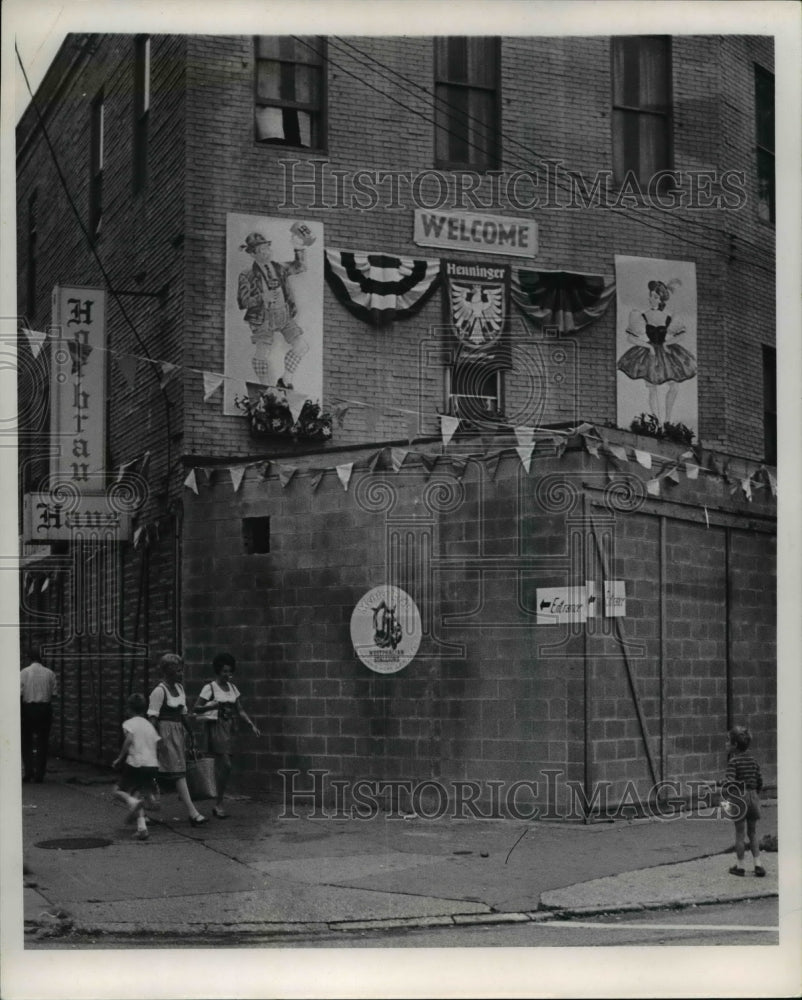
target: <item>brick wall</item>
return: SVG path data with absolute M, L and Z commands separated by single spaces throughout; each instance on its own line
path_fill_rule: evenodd
M 315 208 L 310 190 L 297 188 L 298 210 L 283 208 L 285 163 L 292 160 L 298 180 L 313 177 L 312 159 L 341 170 L 430 170 L 434 161 L 431 115 L 432 47 L 428 38 L 354 38 L 349 46 L 332 39 L 328 52 L 328 148 L 323 154 L 256 145 L 252 129 L 253 53 L 250 37 L 193 37 L 188 42 L 187 212 L 193 223 L 188 252 L 188 365 L 220 371 L 223 353 L 223 270 L 226 212 L 304 216 L 323 222 L 327 246 L 436 257 L 412 242 L 413 209 L 402 188 L 402 209 Z M 679 208 L 668 212 L 642 206 L 619 210 L 571 208 L 565 188 L 532 213 L 541 230 L 537 267 L 612 273 L 616 253 L 695 261 L 698 292 L 700 438 L 711 446 L 762 459 L 762 393 L 759 344 L 773 342 L 773 278 L 754 267 L 756 260 L 770 267 L 773 230 L 758 221 L 755 201 L 753 59 L 772 65 L 769 40 L 688 36 L 673 39 L 674 148 L 677 171 L 741 169 L 746 174 L 748 202 L 741 210 Z M 612 170 L 609 39 L 510 38 L 502 45 L 503 171 L 542 169 L 546 158 L 582 174 L 590 188 L 596 171 Z M 324 293 L 324 397 L 357 399 L 379 409 L 366 416 L 352 409 L 336 439 L 344 443 L 405 437 L 405 418 L 385 405 L 420 410 L 419 433 L 436 433 L 438 408 L 444 403 L 441 365 L 420 363 L 420 348 L 443 321 L 437 296 L 415 317 L 378 332 L 353 318 L 325 288 Z M 507 402 L 518 423 L 573 421 L 579 416 L 615 423 L 615 306 L 572 344 L 572 378 L 557 382 L 549 344 L 533 345 L 542 382 L 533 405 L 525 406 L 529 386 L 511 374 L 507 380 Z M 252 450 L 242 420 L 220 414 L 219 404 L 203 404 L 197 377 L 185 384 L 184 404 L 191 418 L 185 450 L 191 454 L 245 454 Z M 437 190 L 433 177 L 421 188 L 428 199 Z M 527 215 L 505 205 L 502 213 Z M 334 203 L 333 183 L 324 197 Z

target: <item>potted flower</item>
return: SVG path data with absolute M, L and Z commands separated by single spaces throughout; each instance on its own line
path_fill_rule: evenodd
M 332 419 L 330 414 L 322 411 L 319 404 L 308 399 L 304 403 L 298 418 L 294 420 L 285 394 L 267 388 L 254 395 L 243 397 L 237 397 L 235 401 L 238 408 L 242 410 L 248 418 L 252 435 L 256 437 L 287 437 L 295 440 L 316 441 L 330 440 L 332 433 Z

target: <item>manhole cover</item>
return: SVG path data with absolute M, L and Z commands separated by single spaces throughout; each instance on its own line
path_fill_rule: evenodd
M 103 838 L 77 837 L 75 838 L 63 838 L 43 841 L 35 844 L 37 848 L 52 850 L 82 850 L 105 847 L 111 845 L 113 841 Z

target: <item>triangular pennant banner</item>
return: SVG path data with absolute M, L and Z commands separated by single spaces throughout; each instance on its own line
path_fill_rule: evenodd
M 466 472 L 468 461 L 467 459 L 457 458 L 452 458 L 451 463 L 454 474 L 456 475 L 457 479 L 461 480 Z
M 490 480 L 494 482 L 497 472 L 501 457 L 501 453 L 499 452 L 490 456 L 485 459 L 485 464 Z
M 213 393 L 221 386 L 224 380 L 223 376 L 217 373 L 203 372 L 204 403 L 208 401 Z
M 161 371 L 161 375 L 159 384 L 162 389 L 176 376 L 180 369 L 177 365 L 164 361 L 158 363 Z
M 628 462 L 628 454 L 626 448 L 620 445 L 608 444 L 607 447 L 612 456 L 623 462 Z
M 336 466 L 336 471 L 345 491 L 347 491 L 353 469 L 354 462 L 351 462 Z
M 423 467 L 427 479 L 433 471 L 437 462 L 437 456 L 431 456 L 420 453 L 419 458 Z
M 527 427 L 515 427 L 514 430 L 518 447 L 521 449 L 525 449 L 533 444 L 534 438 L 534 429 Z
M 772 497 L 775 497 L 777 493 L 777 480 L 775 476 L 766 468 L 766 474 L 768 481 L 769 486 Z
M 685 472 L 688 479 L 694 480 L 698 479 L 699 471 L 699 466 L 692 464 L 688 462 L 685 462 Z
M 36 331 L 28 328 L 22 328 L 27 338 L 34 360 L 38 357 L 47 335 L 45 332 Z
M 315 470 L 311 470 L 311 475 L 310 484 L 313 492 L 317 489 L 325 475 L 326 469 L 317 469 Z
M 443 447 L 447 447 L 459 426 L 459 418 L 445 415 L 441 415 L 441 431 Z
M 125 354 L 114 354 L 114 359 L 129 388 L 134 388 L 136 384 L 138 365 L 139 360 L 136 356 Z
M 334 416 L 338 427 L 342 428 L 344 424 L 344 420 L 345 416 L 350 409 L 349 405 L 344 404 L 334 408 Z
M 271 464 L 270 462 L 264 462 L 260 469 L 259 475 L 261 481 L 265 481 L 269 477 Z
M 190 488 L 197 496 L 199 492 L 196 477 L 196 470 L 192 468 L 184 481 L 184 486 Z
M 599 457 L 600 442 L 592 438 L 587 435 L 583 435 L 584 444 L 588 452 L 595 457 Z
M 144 529 L 140 526 L 135 529 L 133 536 L 133 545 L 135 549 L 137 548 Z
M 286 390 L 286 398 L 294 424 L 298 420 L 304 405 L 307 399 L 305 395 L 294 390 Z
M 236 466 L 234 467 L 230 467 L 229 471 L 233 488 L 235 493 L 239 490 L 244 476 L 245 470 L 245 466 Z
M 130 462 L 124 464 L 120 466 L 117 474 L 115 482 L 120 483 L 123 479 L 128 469 L 135 463 Z
M 297 467 L 283 465 L 279 467 L 279 477 L 282 488 L 286 488 L 289 483 L 297 471 Z
M 367 467 L 370 472 L 374 472 L 378 464 L 382 454 L 382 450 L 377 450 L 368 460 Z
M 751 477 L 747 477 L 742 479 L 740 484 L 745 496 L 748 501 L 752 501 L 752 484 Z
M 552 441 L 555 451 L 555 457 L 561 458 L 567 447 L 567 438 L 559 435 L 555 435 L 552 437 Z
M 680 478 L 679 472 L 677 466 L 673 466 L 666 474 L 666 477 L 676 484 L 679 484 Z
M 647 493 L 654 495 L 660 495 L 660 484 L 659 479 L 650 479 L 646 484 Z
M 533 443 L 526 446 L 518 446 L 516 450 L 520 457 L 526 471 L 529 475 L 532 455 L 534 448 Z
M 636 449 L 634 449 L 635 458 L 645 469 L 652 469 L 651 455 L 650 453 Z
M 408 450 L 400 448 L 391 448 L 391 461 L 394 472 L 398 473 L 400 470 L 408 454 Z

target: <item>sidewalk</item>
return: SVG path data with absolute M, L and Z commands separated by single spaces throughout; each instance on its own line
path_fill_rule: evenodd
M 200 828 L 191 828 L 175 795 L 166 795 L 148 842 L 134 841 L 122 808 L 111 800 L 114 776 L 107 770 L 55 760 L 44 784 L 22 785 L 25 878 L 24 913 L 28 936 L 164 935 L 170 937 L 283 936 L 402 927 L 534 921 L 572 915 L 695 905 L 778 895 L 777 854 L 765 855 L 766 878 L 730 876 L 732 824 L 723 820 L 685 817 L 668 821 L 640 820 L 588 825 L 545 821 L 424 819 L 312 819 L 298 806 L 299 819 L 279 819 L 282 806 L 254 798 L 232 796 L 228 820 L 213 819 Z M 776 804 L 766 802 L 759 834 L 776 833 Z M 60 850 L 41 845 L 52 840 L 64 841 Z

